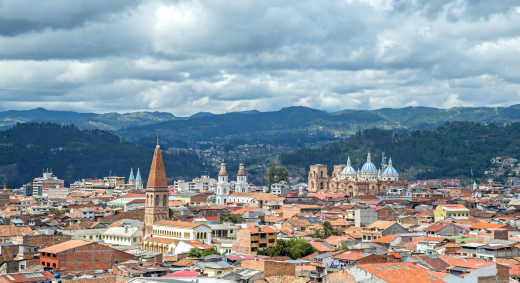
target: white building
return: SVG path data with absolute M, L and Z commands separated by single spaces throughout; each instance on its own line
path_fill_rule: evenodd
M 247 173 L 245 169 L 245 165 L 244 163 L 240 163 L 239 168 L 239 170 L 237 174 L 237 178 L 235 186 L 235 192 L 240 192 L 244 193 L 249 192 L 249 185 L 247 179 Z
M 125 226 L 123 227 L 111 227 L 106 230 L 102 236 L 104 242 L 111 245 L 126 246 L 132 246 L 139 245 L 141 241 L 142 236 L 141 227 L 133 227 Z
M 289 193 L 291 188 L 289 184 L 285 181 L 280 181 L 282 182 L 275 183 L 271 185 L 271 193 L 280 196 L 285 196 Z
M 166 220 L 162 220 L 153 225 L 152 233 L 152 237 L 157 238 L 163 238 L 179 240 L 196 240 L 202 242 L 206 244 L 211 244 L 212 238 L 212 233 L 211 229 L 208 225 L 200 223 L 187 222 Z
M 229 175 L 226 168 L 226 164 L 225 163 L 221 163 L 221 167 L 218 176 L 218 180 L 216 192 L 215 201 L 217 205 L 223 205 L 227 203 L 227 198 L 229 197 L 231 186 L 228 180 Z

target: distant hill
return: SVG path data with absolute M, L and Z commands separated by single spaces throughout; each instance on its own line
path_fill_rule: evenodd
M 122 128 L 145 125 L 171 120 L 179 119 L 170 113 L 160 112 L 136 112 L 120 114 L 121 113 L 107 113 L 103 114 L 87 113 L 81 113 L 69 111 L 53 111 L 40 108 L 29 110 L 12 110 L 0 112 L 0 129 L 5 129 L 19 123 L 42 122 L 49 122 L 61 124 L 72 124 L 82 129 L 98 129 L 115 131 Z
M 208 143 L 221 144 L 230 147 L 242 144 L 264 144 L 279 145 L 291 147 L 314 146 L 344 139 L 361 130 L 373 128 L 392 129 L 396 132 L 405 132 L 411 130 L 433 129 L 447 122 L 462 121 L 481 123 L 495 123 L 501 125 L 514 122 L 520 122 L 520 104 L 509 107 L 502 107 L 490 108 L 486 107 L 441 109 L 424 107 L 410 107 L 397 109 L 359 110 L 345 110 L 332 113 L 305 107 L 292 107 L 284 108 L 278 111 L 266 112 L 250 111 L 221 114 L 199 113 L 187 119 L 167 121 L 150 125 L 131 127 L 119 130 L 118 134 L 131 141 L 139 143 L 145 143 L 153 140 L 156 135 L 173 146 L 182 147 L 194 147 L 198 143 Z
M 381 151 L 392 158 L 394 167 L 407 178 L 469 177 L 472 169 L 475 177 L 482 177 L 485 169 L 489 167 L 491 158 L 498 156 L 520 157 L 520 123 L 514 123 L 504 126 L 478 124 L 466 122 L 452 122 L 444 125 L 433 131 L 415 131 L 397 134 L 391 130 L 372 129 L 361 132 L 341 142 L 333 143 L 318 149 L 301 149 L 281 155 L 280 162 L 296 171 L 305 172 L 310 164 L 320 163 L 329 165 L 329 175 L 333 164 L 345 164 L 348 156 L 352 159 L 352 163 L 356 170 L 360 167 L 366 159 L 367 152 L 371 150 L 373 162 L 379 167 Z
M 58 177 L 62 178 L 68 183 L 83 178 L 108 176 L 110 173 L 121 176 L 128 176 L 130 168 L 141 168 L 142 176 L 146 179 L 153 154 L 154 147 L 145 147 L 121 141 L 119 137 L 109 132 L 98 130 L 81 130 L 72 125 L 66 126 L 48 123 L 27 123 L 17 125 L 5 131 L 0 131 L 0 185 L 6 184 L 11 187 L 20 185 L 30 181 L 35 177 L 40 176 L 44 168 L 51 168 Z M 163 152 L 168 178 L 197 176 L 206 169 L 197 155 L 192 152 L 170 152 L 164 147 Z
M 446 109 L 423 107 L 410 107 L 395 109 L 388 108 L 373 110 L 344 110 L 336 112 L 328 112 L 305 107 L 287 107 L 278 111 L 262 112 L 254 110 L 221 114 L 213 114 L 209 112 L 200 112 L 189 117 L 177 117 L 170 113 L 158 112 L 109 113 L 101 114 L 64 111 L 51 111 L 40 108 L 23 111 L 8 111 L 0 112 L 0 129 L 10 127 L 17 123 L 36 122 L 51 122 L 61 124 L 72 124 L 81 129 L 99 129 L 112 131 L 128 141 L 149 146 L 155 141 L 156 136 L 160 137 L 162 143 L 171 147 L 205 149 L 219 145 L 226 151 L 242 144 L 264 144 L 291 148 L 308 147 L 319 147 L 332 142 L 340 141 L 362 130 L 374 128 L 391 129 L 396 133 L 406 132 L 412 130 L 432 130 L 445 123 L 460 121 L 480 123 L 493 123 L 501 125 L 520 121 L 520 104 L 507 107 L 461 107 Z

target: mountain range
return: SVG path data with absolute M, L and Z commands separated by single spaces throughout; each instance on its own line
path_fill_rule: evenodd
M 433 129 L 446 122 L 463 121 L 481 123 L 493 123 L 501 125 L 520 121 L 520 104 L 507 107 L 462 107 L 443 109 L 424 107 L 388 108 L 373 110 L 345 110 L 334 112 L 328 112 L 305 107 L 288 107 L 277 111 L 263 112 L 257 111 L 233 112 L 222 114 L 214 114 L 207 112 L 201 112 L 188 117 L 178 117 L 170 113 L 158 112 L 108 113 L 103 114 L 62 111 L 52 111 L 41 108 L 29 110 L 0 112 L 0 128 L 7 128 L 17 123 L 36 122 L 51 122 L 61 124 L 73 124 L 82 129 L 98 129 L 111 131 L 128 141 L 141 144 L 154 143 L 156 135 L 161 137 L 161 142 L 175 147 L 196 148 L 203 144 L 223 144 L 229 147 L 244 144 L 261 144 L 280 145 L 295 148 L 305 146 L 321 145 L 346 138 L 361 130 L 373 128 L 390 129 L 398 131 Z
M 507 107 L 485 107 L 440 109 L 423 107 L 411 107 L 396 109 L 325 111 L 304 107 L 291 107 L 269 112 L 251 111 L 216 114 L 203 112 L 187 117 L 177 117 L 170 113 L 158 112 L 110 113 L 102 114 L 65 111 L 51 111 L 40 108 L 31 110 L 0 112 L 0 168 L 0 182 L 18 185 L 40 175 L 43 168 L 53 168 L 59 176 L 70 182 L 82 177 L 102 177 L 111 172 L 125 177 L 130 167 L 141 167 L 144 177 L 157 135 L 171 165 L 167 166 L 168 176 L 172 178 L 199 176 L 203 172 L 211 173 L 218 169 L 218 162 L 227 161 L 230 170 L 245 160 L 254 183 L 261 184 L 266 167 L 270 165 L 287 165 L 293 176 L 304 177 L 309 164 L 316 163 L 336 164 L 344 162 L 348 154 L 359 164 L 370 150 L 376 155 L 383 151 L 393 156 L 397 168 L 409 178 L 460 176 L 466 176 L 470 169 L 479 174 L 488 165 L 490 156 L 503 153 L 515 156 L 516 144 L 510 131 L 520 130 L 516 122 L 520 122 L 520 104 Z M 475 143 L 471 136 L 473 132 L 481 133 Z M 458 130 L 465 135 L 457 136 Z

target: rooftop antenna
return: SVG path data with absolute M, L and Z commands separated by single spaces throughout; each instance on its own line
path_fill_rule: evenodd
M 156 147 L 159 147 L 159 137 L 160 136 L 156 135 Z

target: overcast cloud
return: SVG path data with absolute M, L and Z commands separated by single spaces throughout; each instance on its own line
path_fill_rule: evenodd
M 458 106 L 494 106 L 520 103 L 520 2 L 512 0 L 489 1 L 479 0 L 340 0 L 336 1 L 296 0 L 241 0 L 237 1 L 207 0 L 152 0 L 148 1 L 126 0 L 0 0 L 0 109 L 25 109 L 39 107 L 53 109 L 100 112 L 117 111 L 168 111 L 178 115 L 189 115 L 203 110 L 217 113 L 255 109 L 262 110 L 276 110 L 286 106 L 301 105 L 328 110 L 415 106 L 453 107 Z

